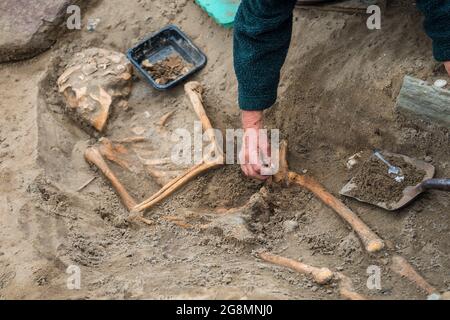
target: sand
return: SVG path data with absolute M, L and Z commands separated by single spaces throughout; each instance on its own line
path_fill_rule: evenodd
M 376 158 L 372 157 L 364 163 L 356 174 L 353 180 L 357 187 L 352 191 L 350 195 L 369 203 L 386 203 L 390 205 L 394 204 L 402 199 L 406 187 L 411 186 L 415 186 L 422 182 L 426 174 L 424 171 L 420 170 L 398 157 L 386 157 L 387 161 L 401 170 L 400 176 L 404 176 L 404 180 L 400 182 L 395 180 L 396 176 L 388 173 L 388 166 Z
M 214 126 L 222 129 L 238 127 L 237 86 L 232 67 L 232 31 L 220 28 L 191 1 L 166 0 L 157 2 L 108 0 L 101 2 L 84 13 L 83 22 L 90 18 L 100 18 L 96 32 L 74 31 L 60 39 L 51 50 L 31 60 L 0 66 L 1 117 L 0 129 L 0 298 L 94 299 L 99 298 L 282 299 L 340 299 L 336 285 L 318 287 L 308 278 L 262 262 L 252 255 L 252 251 L 264 249 L 317 266 L 341 270 L 351 277 L 358 292 L 377 299 L 423 299 L 426 295 L 388 270 L 391 253 L 404 255 L 439 291 L 449 290 L 449 198 L 445 193 L 430 192 L 408 207 L 395 214 L 351 200 L 343 199 L 368 225 L 390 244 L 388 252 L 370 257 L 366 254 L 358 239 L 345 223 L 311 194 L 298 188 L 271 188 L 264 205 L 244 219 L 230 220 L 249 229 L 251 241 L 241 241 L 216 230 L 201 229 L 201 225 L 216 218 L 218 209 L 242 206 L 262 188 L 260 183 L 245 179 L 237 166 L 227 166 L 200 177 L 145 215 L 154 226 L 126 223 L 127 213 L 106 180 L 83 160 L 83 150 L 98 140 L 65 115 L 63 101 L 56 88 L 56 80 L 66 66 L 66 61 L 76 53 L 93 46 L 124 52 L 149 34 L 170 23 L 178 24 L 208 56 L 208 66 L 193 78 L 206 86 L 205 105 Z M 282 77 L 279 103 L 267 113 L 269 127 L 279 128 L 290 143 L 289 165 L 297 171 L 307 170 L 335 194 L 356 171 L 348 171 L 345 165 L 348 157 L 362 150 L 384 149 L 418 158 L 431 157 L 440 177 L 450 176 L 449 130 L 424 123 L 405 121 L 394 112 L 395 100 L 405 73 L 425 79 L 443 75 L 442 68 L 431 58 L 431 46 L 421 27 L 421 17 L 413 7 L 395 6 L 400 3 L 393 0 L 381 31 L 369 32 L 365 26 L 365 17 L 317 11 L 296 11 L 292 46 Z M 179 127 L 191 129 L 195 117 L 180 87 L 164 93 L 155 91 L 139 77 L 135 77 L 128 111 L 113 114 L 105 135 L 112 139 L 127 138 L 138 126 L 150 130 L 167 112 L 176 111 L 167 124 L 167 134 Z M 159 189 L 153 182 L 122 173 L 126 184 L 137 197 L 144 197 Z M 382 291 L 367 289 L 367 268 L 372 265 L 382 267 Z M 66 269 L 72 264 L 81 268 L 82 285 L 80 290 L 68 290 Z M 164 156 L 170 150 L 164 136 L 154 135 L 152 156 Z M 171 221 L 170 216 L 181 217 L 195 228 L 187 229 Z M 80 192 L 76 191 L 94 177 L 99 177 Z M 286 233 L 286 225 L 299 225 Z

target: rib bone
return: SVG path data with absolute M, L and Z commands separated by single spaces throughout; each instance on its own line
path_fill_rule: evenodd
M 165 199 L 184 186 L 196 177 L 213 169 L 223 166 L 224 162 L 224 158 L 222 148 L 218 145 L 216 137 L 210 121 L 203 106 L 202 92 L 203 90 L 201 86 L 198 82 L 190 82 L 185 85 L 185 91 L 191 103 L 194 110 L 201 122 L 202 126 L 214 148 L 213 155 L 208 155 L 215 159 L 212 161 L 205 159 L 203 163 L 195 166 L 187 171 L 182 175 L 176 178 L 163 187 L 160 191 L 148 199 L 137 205 L 132 211 L 136 213 L 140 213 L 151 208 L 160 202 Z

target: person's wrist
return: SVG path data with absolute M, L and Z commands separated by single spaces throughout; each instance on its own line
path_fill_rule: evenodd
M 444 62 L 444 65 L 450 77 L 450 61 L 446 61 L 448 62 Z
M 263 111 L 247 111 L 243 110 L 242 113 L 242 123 L 243 129 L 260 129 L 263 127 L 264 119 Z

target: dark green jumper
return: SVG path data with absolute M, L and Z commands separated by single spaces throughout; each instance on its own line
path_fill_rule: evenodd
M 242 110 L 263 110 L 269 108 L 275 103 L 277 96 L 277 90 L 280 78 L 280 71 L 285 60 L 289 47 L 292 33 L 293 11 L 296 0 L 243 0 L 236 16 L 234 36 L 234 63 L 239 85 L 239 105 Z M 433 41 L 433 49 L 435 58 L 439 61 L 450 61 L 450 0 L 417 0 L 417 6 L 423 13 L 425 17 L 425 30 Z

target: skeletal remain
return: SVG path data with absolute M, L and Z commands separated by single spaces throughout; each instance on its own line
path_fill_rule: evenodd
M 105 177 L 109 180 L 116 191 L 119 195 L 123 203 L 129 211 L 136 206 L 136 202 L 131 196 L 126 189 L 108 166 L 100 152 L 95 148 L 91 148 L 86 149 L 85 155 L 85 159 L 90 163 L 94 165 L 101 170 Z
M 363 152 L 358 152 L 349 158 L 346 164 L 347 169 L 351 170 L 352 169 L 358 164 L 360 159 L 361 159 Z
M 260 258 L 270 263 L 285 267 L 300 273 L 311 277 L 318 285 L 325 285 L 334 280 L 339 281 L 339 292 L 342 297 L 349 300 L 367 300 L 369 299 L 361 295 L 354 290 L 351 279 L 339 272 L 334 273 L 329 268 L 318 268 L 302 263 L 298 261 L 264 252 L 259 254 Z
M 76 192 L 80 192 L 82 191 L 86 188 L 95 180 L 96 180 L 97 177 L 94 177 L 92 178 L 76 190 L 78 191 Z
M 57 82 L 59 90 L 64 96 L 69 110 L 79 119 L 92 127 L 99 132 L 103 131 L 107 123 L 111 109 L 115 105 L 126 110 L 127 106 L 127 99 L 131 91 L 132 82 L 131 78 L 133 71 L 131 64 L 123 54 L 116 52 L 95 48 L 86 49 L 81 55 L 75 55 L 73 59 L 68 63 L 68 67 L 65 71 L 59 78 Z M 100 74 L 101 69 L 107 70 Z
M 393 271 L 402 277 L 406 278 L 429 295 L 434 293 L 438 293 L 438 290 L 429 284 L 414 268 L 407 260 L 400 256 L 394 256 L 392 259 L 392 263 L 391 267 L 392 271 Z
M 167 165 L 171 163 L 171 159 L 169 158 L 151 159 L 146 159 L 140 158 L 140 159 L 144 165 L 149 166 L 160 166 Z
M 350 278 L 341 273 L 337 272 L 335 275 L 336 279 L 338 279 L 340 283 L 339 282 L 339 287 L 340 295 L 344 298 L 350 300 L 368 300 L 368 298 L 356 292 L 353 287 L 353 284 Z
M 136 202 L 130 195 L 110 169 L 105 161 L 107 159 L 132 172 L 141 172 L 141 166 L 146 166 L 147 172 L 154 177 L 157 177 L 160 183 L 166 182 L 170 177 L 171 173 L 163 174 L 158 170 L 149 166 L 150 162 L 142 164 L 137 155 L 131 154 L 129 150 L 120 143 L 115 143 L 105 138 L 101 139 L 99 147 L 89 148 L 84 155 L 87 161 L 97 166 L 111 182 L 128 209 L 136 213 L 140 213 L 152 207 L 168 197 L 192 180 L 198 176 L 206 172 L 224 165 L 224 157 L 222 149 L 217 143 L 217 139 L 209 119 L 207 116 L 202 103 L 202 86 L 197 82 L 190 82 L 185 85 L 185 91 L 190 101 L 195 112 L 202 123 L 203 129 L 206 133 L 213 147 L 211 153 L 206 155 L 203 163 L 193 167 L 164 185 L 158 192 L 148 199 L 137 205 Z M 136 219 L 144 221 L 139 215 L 134 214 L 130 218 L 131 220 Z M 163 162 L 166 160 L 156 159 L 155 162 Z M 130 140 L 123 143 L 134 143 L 134 141 Z M 141 137 L 137 137 L 137 141 L 141 142 Z M 133 160 L 134 156 L 139 160 Z
M 228 208 L 219 208 L 212 210 L 202 210 L 196 209 L 195 211 L 185 210 L 180 211 L 174 216 L 170 216 L 167 220 L 167 216 L 162 218 L 176 224 L 181 227 L 191 229 L 193 228 L 203 230 L 220 236 L 229 240 L 237 241 L 243 243 L 254 243 L 255 237 L 248 227 L 248 221 L 254 221 L 265 216 L 270 209 L 263 196 L 263 190 L 252 196 L 246 204 L 240 207 L 230 209 Z
M 120 158 L 119 156 L 127 153 L 121 148 L 115 148 L 110 141 L 106 139 L 99 148 L 95 147 L 88 148 L 85 152 L 85 158 L 87 162 L 96 166 L 104 175 L 109 181 L 118 194 L 122 202 L 129 211 L 132 211 L 137 204 L 135 200 L 128 192 L 117 177 L 110 168 L 106 162 L 100 150 L 100 149 L 108 156 L 109 160 L 121 165 L 125 168 L 131 168 L 130 164 L 125 160 Z M 150 226 L 154 225 L 154 222 L 141 216 L 131 216 L 128 221 L 138 221 Z M 118 157 L 114 150 L 119 150 L 119 155 Z
M 218 162 L 216 163 L 205 163 L 194 167 L 187 171 L 182 175 L 174 179 L 163 187 L 160 191 L 145 201 L 138 205 L 133 209 L 133 212 L 142 212 L 149 209 L 163 200 L 170 196 L 195 178 L 204 173 L 216 168 L 223 166 L 223 162 Z
M 155 224 L 154 222 L 143 217 L 139 217 L 139 219 L 138 220 L 143 223 L 149 226 L 153 226 Z
M 185 85 L 185 91 L 191 103 L 194 110 L 201 122 L 203 129 L 206 133 L 210 141 L 213 146 L 213 150 L 210 155 L 205 156 L 204 163 L 195 166 L 187 171 L 164 186 L 161 190 L 151 197 L 138 205 L 133 210 L 134 213 L 139 213 L 149 209 L 168 197 L 195 178 L 213 169 L 220 167 L 224 165 L 224 155 L 220 145 L 218 145 L 216 136 L 210 121 L 205 111 L 201 94 L 203 91 L 202 86 L 197 82 L 190 82 Z
M 137 136 L 135 137 L 131 137 L 118 140 L 112 140 L 113 143 L 124 144 L 132 144 L 145 142 L 147 140 L 145 137 L 141 136 Z
M 193 225 L 188 223 L 182 218 L 174 216 L 166 216 L 161 219 L 163 219 L 176 225 L 182 228 L 187 229 L 193 229 L 194 227 Z
M 330 269 L 326 268 L 319 268 L 313 267 L 295 260 L 290 259 L 265 252 L 259 254 L 259 257 L 265 261 L 281 266 L 283 266 L 291 269 L 305 275 L 311 276 L 315 282 L 321 285 L 327 284 L 333 279 L 334 275 Z
M 203 88 L 200 83 L 196 82 L 190 82 L 185 85 L 185 91 L 189 99 L 194 110 L 201 122 L 204 132 L 208 135 L 209 141 L 213 144 L 214 148 L 211 156 L 219 162 L 224 162 L 224 158 L 223 153 L 221 146 L 219 146 L 215 132 L 207 115 L 203 105 L 203 97 L 202 99 Z
M 330 207 L 353 228 L 363 243 L 366 249 L 370 253 L 377 252 L 383 249 L 385 245 L 383 240 L 378 237 L 362 220 L 338 199 L 331 194 L 319 183 L 312 177 L 289 171 L 287 160 L 287 150 L 288 146 L 286 141 L 281 141 L 279 156 L 280 169 L 278 173 L 274 176 L 273 181 L 278 183 L 295 184 L 305 188 L 310 191 L 317 197 Z
M 129 171 L 132 171 L 132 166 L 129 161 L 126 157 L 129 152 L 123 145 L 119 144 L 113 144 L 110 140 L 106 138 L 102 138 L 99 142 L 100 142 L 100 147 L 99 145 L 98 150 L 102 156 L 111 161 L 115 163 L 121 167 Z
M 170 112 L 165 115 L 159 120 L 158 125 L 160 128 L 165 127 L 169 119 L 174 115 L 176 111 L 175 110 Z
M 159 170 L 153 167 L 147 166 L 146 167 L 147 173 L 159 184 L 157 185 L 163 186 L 170 182 L 172 180 L 181 173 L 178 171 L 165 171 Z

